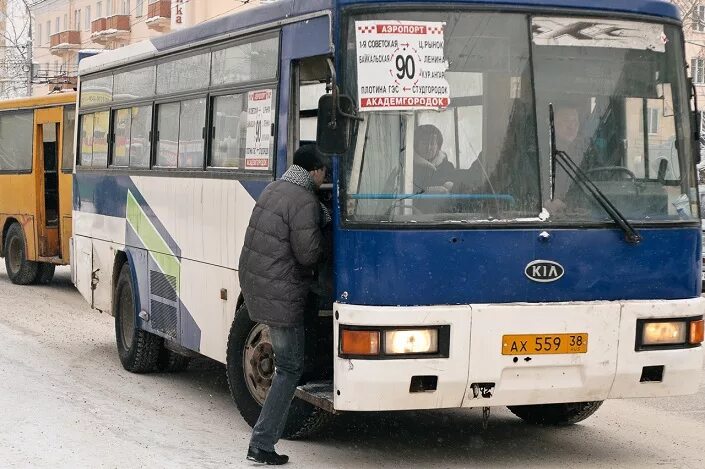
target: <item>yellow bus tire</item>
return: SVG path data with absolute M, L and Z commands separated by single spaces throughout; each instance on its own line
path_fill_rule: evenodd
M 22 228 L 18 223 L 13 223 L 8 230 L 5 240 L 4 253 L 7 273 L 10 279 L 14 284 L 23 285 L 27 285 L 33 283 L 37 276 L 39 266 L 37 262 L 27 260 L 26 251 L 26 242 Z
M 54 276 L 55 272 L 55 265 L 50 263 L 43 263 L 39 263 L 37 275 L 34 281 L 35 284 L 44 285 L 49 284 L 52 280 Z

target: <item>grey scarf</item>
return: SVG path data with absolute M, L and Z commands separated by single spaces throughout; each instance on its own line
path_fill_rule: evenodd
M 302 187 L 311 192 L 315 192 L 315 186 L 308 171 L 297 165 L 292 165 L 284 174 L 281 179 L 291 183 Z M 331 215 L 327 208 L 320 202 L 320 212 L 321 228 L 331 222 Z

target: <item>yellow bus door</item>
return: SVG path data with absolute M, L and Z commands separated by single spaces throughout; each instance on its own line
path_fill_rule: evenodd
M 61 237 L 59 227 L 59 194 L 60 138 L 63 113 L 62 108 L 39 109 L 35 111 L 35 134 L 34 151 L 38 193 L 37 202 L 37 237 L 39 250 L 38 257 L 48 260 L 59 260 L 61 256 Z

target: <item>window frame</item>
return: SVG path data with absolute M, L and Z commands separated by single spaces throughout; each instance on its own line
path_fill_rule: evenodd
M 24 108 L 20 109 L 16 109 L 0 111 L 0 116 L 23 114 L 27 114 L 31 115 L 31 132 L 30 149 L 29 153 L 30 157 L 29 162 L 29 169 L 25 168 L 21 169 L 4 169 L 0 168 L 0 174 L 5 175 L 21 175 L 32 174 L 34 171 L 34 164 L 35 154 L 34 147 L 35 131 L 34 116 L 36 108 Z
M 209 124 L 207 128 L 207 142 L 206 171 L 219 171 L 236 172 L 242 174 L 249 174 L 256 175 L 272 173 L 276 169 L 277 139 L 278 126 L 277 111 L 280 97 L 280 93 L 277 84 L 264 85 L 260 84 L 242 86 L 230 89 L 224 89 L 209 94 L 208 111 L 208 116 Z M 272 102 L 273 109 L 272 114 L 272 121 L 273 129 L 272 136 L 273 142 L 271 160 L 271 167 L 266 170 L 213 166 L 211 164 L 213 154 L 212 150 L 213 146 L 213 141 L 215 136 L 213 122 L 215 116 L 213 115 L 214 105 L 214 100 L 219 97 L 238 95 L 245 95 L 245 101 L 247 93 L 258 90 L 271 90 L 274 94 Z
M 77 115 L 75 104 L 63 105 L 62 118 L 62 143 L 61 147 L 62 153 L 62 160 L 60 166 L 61 173 L 68 174 L 73 172 L 76 160 L 76 131 L 78 127 L 78 119 L 81 117 Z M 66 127 L 67 117 L 69 115 L 73 115 L 73 128 L 71 132 L 67 133 Z M 72 155 L 66 155 L 65 153 L 67 144 L 70 145 Z M 65 162 L 70 164 L 70 166 L 64 166 Z
M 696 32 L 705 32 L 705 4 L 697 4 L 693 9 L 693 19 L 692 30 Z
M 705 85 L 705 59 L 697 57 L 693 57 L 690 64 L 691 68 L 691 77 L 694 85 Z
M 262 32 L 242 38 L 215 45 L 210 47 L 211 61 L 209 79 L 209 89 L 214 90 L 241 87 L 245 84 L 246 85 L 257 83 L 269 83 L 276 80 L 278 84 L 281 74 L 281 53 L 282 49 L 281 38 L 281 31 L 277 30 L 273 32 Z M 277 64 L 274 78 L 273 77 L 263 79 L 213 85 L 213 55 L 218 52 L 240 46 L 259 42 L 263 42 L 270 39 L 277 39 Z
M 112 113 L 111 109 L 108 107 L 98 110 L 92 110 L 91 114 L 93 114 L 93 135 L 92 150 L 91 169 L 100 170 L 110 169 L 111 159 L 112 131 L 113 133 Z M 106 133 L 106 142 L 107 146 L 106 153 L 106 161 L 105 166 L 99 166 L 101 167 L 94 166 L 95 156 L 95 130 L 96 114 L 107 113 L 108 115 L 108 119 Z
M 132 120 L 132 106 L 125 107 L 111 107 L 110 112 L 110 122 L 109 126 L 110 128 L 109 137 L 108 168 L 130 168 L 130 163 L 131 134 Z M 118 112 L 127 110 L 129 114 L 129 121 L 127 153 L 127 165 L 117 165 L 114 161 L 115 157 L 116 129 L 116 121 Z
M 208 128 L 210 109 L 210 99 L 208 93 L 201 92 L 185 94 L 178 99 L 173 98 L 161 100 L 155 100 L 152 117 L 153 127 L 151 143 L 152 147 L 152 151 L 151 168 L 160 171 L 168 171 L 166 172 L 178 171 L 191 173 L 205 171 L 206 159 L 208 148 L 208 143 L 209 133 Z M 158 119 L 159 115 L 159 106 L 167 104 L 179 104 L 179 112 L 178 119 L 179 129 L 177 135 L 177 139 L 181 137 L 181 106 L 184 101 L 189 101 L 197 99 L 205 99 L 205 111 L 204 128 L 206 129 L 204 137 L 203 162 L 200 167 L 178 167 L 178 149 L 181 140 L 177 140 L 177 166 L 163 166 L 157 165 L 157 157 L 159 137 Z
M 76 168 L 80 168 L 84 170 L 93 170 L 98 168 L 92 168 L 93 154 L 93 145 L 91 145 L 91 164 L 87 166 L 83 164 L 82 159 L 82 144 L 83 122 L 85 116 L 91 115 L 93 122 L 93 129 L 94 129 L 95 113 L 97 111 L 91 111 L 79 115 L 76 122 L 77 136 L 76 140 L 75 159 L 74 164 Z M 92 137 L 94 130 L 90 133 Z

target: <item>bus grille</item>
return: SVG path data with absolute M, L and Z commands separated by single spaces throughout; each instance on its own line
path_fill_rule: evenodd
M 150 286 L 151 294 L 169 301 L 177 302 L 176 283 L 176 277 L 152 270 L 150 272 Z
M 151 301 L 151 326 L 156 330 L 161 332 L 174 339 L 177 337 L 177 308 L 153 299 Z

